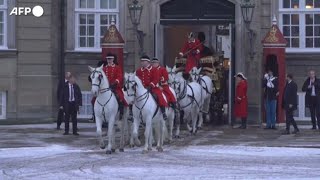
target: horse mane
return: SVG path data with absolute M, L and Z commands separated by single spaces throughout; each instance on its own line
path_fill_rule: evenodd
M 103 78 L 108 85 L 109 86 L 108 89 L 110 86 L 110 82 L 109 82 L 107 77 L 104 71 L 103 72 L 103 67 L 98 67 L 96 70 L 101 72 L 103 76 Z
M 141 80 L 138 76 L 134 76 L 135 78 L 135 80 L 138 86 L 140 86 L 140 84 L 143 88 L 143 84 Z

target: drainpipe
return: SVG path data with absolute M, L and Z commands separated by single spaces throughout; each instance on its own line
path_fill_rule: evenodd
M 59 66 L 59 79 L 61 82 L 64 81 L 65 68 L 64 63 L 65 48 L 64 44 L 65 40 L 65 3 L 66 1 L 64 0 L 60 0 L 60 33 L 60 49 Z

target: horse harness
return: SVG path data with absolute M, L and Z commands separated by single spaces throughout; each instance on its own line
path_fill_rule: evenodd
M 180 107 L 182 106 L 178 107 L 181 109 L 180 110 L 185 108 L 191 105 L 195 102 L 199 108 L 200 106 L 196 99 L 195 98 L 193 89 L 190 85 L 185 82 L 187 81 L 184 81 L 184 88 L 181 93 L 180 91 L 179 94 L 179 98 L 178 96 L 177 100 L 180 101 L 187 96 L 190 98 L 191 98 L 190 104 L 189 102 L 187 105 Z M 187 88 L 189 87 L 191 89 L 192 95 L 187 95 Z M 176 84 L 180 84 L 179 85 L 178 89 L 180 89 L 181 84 L 176 82 L 177 81 L 172 82 L 174 83 L 174 87 L 176 90 Z
M 208 86 L 205 81 L 202 77 L 199 77 L 197 81 L 197 84 L 198 82 L 201 86 L 203 82 L 205 86 L 202 86 L 202 87 L 206 92 L 206 93 L 211 95 L 212 93 L 209 92 Z

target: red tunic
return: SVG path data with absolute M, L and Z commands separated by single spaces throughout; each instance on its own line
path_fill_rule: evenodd
M 151 87 L 151 91 L 157 96 L 159 106 L 167 106 L 167 103 L 164 98 L 162 94 L 162 92 L 158 86 L 159 86 L 160 78 L 158 70 L 154 68 L 150 65 L 149 67 L 145 68 L 141 68 L 136 71 L 137 78 L 138 76 L 140 80 L 141 80 L 144 87 Z
M 113 90 L 116 92 L 114 92 L 119 98 L 120 102 L 123 102 L 127 107 L 127 102 L 125 101 L 124 96 L 122 89 L 123 81 L 123 75 L 121 69 L 118 65 L 112 64 L 114 65 L 107 65 L 103 67 L 103 71 L 104 71 L 106 75 L 110 85 L 115 84 L 116 84 L 116 88 Z
M 160 80 L 160 85 L 163 89 L 163 93 L 164 93 L 166 97 L 168 102 L 171 103 L 175 103 L 176 101 L 176 99 L 172 93 L 167 82 L 168 82 L 169 78 L 168 72 L 167 72 L 166 68 L 159 66 L 157 68 L 159 72 Z
M 201 57 L 201 52 L 203 49 L 203 45 L 201 45 L 201 42 L 197 39 L 193 42 L 186 42 L 181 50 L 180 55 L 181 53 L 183 54 L 188 53 L 187 56 L 187 58 L 185 70 L 186 73 L 189 73 L 192 68 L 197 66 L 199 61 Z
M 239 118 L 243 118 L 247 117 L 248 113 L 247 108 L 248 108 L 247 91 L 247 81 L 245 80 L 241 80 L 237 85 L 236 89 L 235 104 L 235 117 Z

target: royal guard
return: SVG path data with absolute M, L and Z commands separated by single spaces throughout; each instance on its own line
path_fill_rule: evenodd
M 157 69 L 152 67 L 150 58 L 147 56 L 142 56 L 140 60 L 141 60 L 141 68 L 139 68 L 136 72 L 137 78 L 138 76 L 141 80 L 144 87 L 148 89 L 148 90 L 155 98 L 160 108 L 163 115 L 163 119 L 166 120 L 167 120 L 167 116 L 164 108 L 168 106 L 162 94 L 162 92 L 160 88 L 159 87 L 160 77 Z
M 203 44 L 197 39 L 195 37 L 193 32 L 191 32 L 188 37 L 188 42 L 185 43 L 179 54 L 180 57 L 182 57 L 186 56 L 187 58 L 185 69 L 185 72 L 186 74 L 190 72 L 190 71 L 193 67 L 197 67 L 200 59 L 201 57 L 201 53 L 203 49 Z
M 120 116 L 120 120 L 122 119 L 124 112 L 124 106 L 128 106 L 127 102 L 125 101 L 124 96 L 122 89 L 123 83 L 123 74 L 121 68 L 116 64 L 115 63 L 115 55 L 111 54 L 107 54 L 106 58 L 107 60 L 107 65 L 103 67 L 103 70 L 105 73 L 109 82 L 111 90 L 112 90 L 115 95 L 119 105 Z
M 160 80 L 159 84 L 162 89 L 162 90 L 165 95 L 167 99 L 168 104 L 174 109 L 176 109 L 176 99 L 172 93 L 169 87 L 168 83 L 169 75 L 165 67 L 160 66 L 159 59 L 155 57 L 154 57 L 151 62 L 153 67 L 158 70 L 159 76 L 160 76 Z

